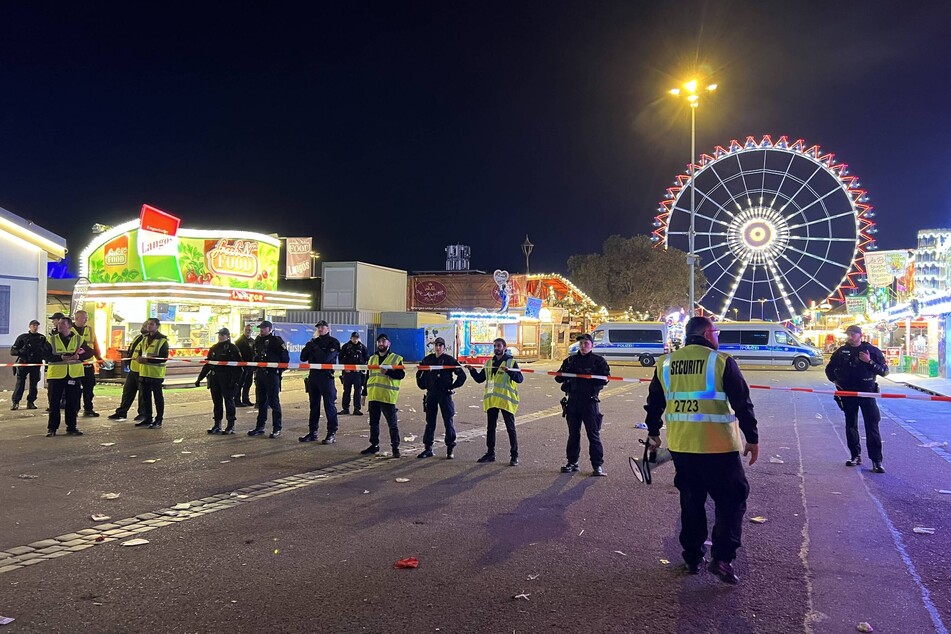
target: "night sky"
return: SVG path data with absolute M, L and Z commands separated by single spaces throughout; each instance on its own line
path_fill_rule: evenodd
M 91 238 L 90 225 L 132 219 L 146 202 L 173 213 L 191 228 L 237 228 L 313 238 L 323 260 L 359 260 L 411 270 L 443 269 L 446 244 L 470 244 L 473 268 L 524 270 L 520 245 L 528 232 L 535 246 L 531 270 L 565 272 L 569 255 L 597 250 L 609 234 L 649 234 L 659 199 L 690 157 L 689 110 L 665 92 L 700 65 L 721 88 L 698 110 L 698 152 L 749 135 L 789 135 L 835 153 L 867 188 L 878 218 L 880 249 L 913 247 L 918 228 L 951 226 L 947 158 L 951 144 L 951 4 L 944 2 L 487 2 L 183 3 L 0 2 L 0 205 L 65 237 L 75 257 Z

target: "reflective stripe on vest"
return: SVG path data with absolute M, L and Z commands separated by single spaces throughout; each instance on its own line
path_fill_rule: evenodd
M 52 362 L 48 364 L 47 373 L 47 378 L 51 380 L 70 378 L 82 378 L 84 375 L 84 367 L 81 361 L 70 362 L 68 361 Z M 61 356 L 74 354 L 78 349 L 82 341 L 82 337 L 77 334 L 73 334 L 70 338 L 67 344 L 64 345 L 59 334 L 49 336 L 48 340 L 52 348 L 54 354 Z
M 140 363 L 139 373 L 141 377 L 160 379 L 164 379 L 166 375 L 166 364 L 164 360 L 160 363 Z M 146 356 L 159 357 L 159 351 L 162 345 L 167 339 L 160 337 L 156 337 L 146 345 L 146 339 L 144 336 L 140 346 L 142 349 L 142 354 Z
M 723 376 L 726 366 L 726 356 L 700 345 L 690 345 L 665 357 L 659 369 L 665 392 L 666 404 L 665 418 L 668 429 L 667 440 L 670 450 L 688 453 L 724 453 L 741 450 L 738 426 L 723 388 Z M 678 370 L 672 373 L 672 366 Z
M 367 400 L 393 404 L 397 402 L 400 385 L 400 380 L 391 378 L 385 374 L 385 370 L 370 370 L 367 382 Z M 368 360 L 368 365 L 403 365 L 403 358 L 391 352 L 382 361 L 377 353 Z
M 519 404 L 519 395 L 516 385 L 511 379 L 509 373 L 501 368 L 512 368 L 515 360 L 510 358 L 500 364 L 498 372 L 493 373 L 492 357 L 485 362 L 484 370 L 486 378 L 484 393 L 483 406 L 484 411 L 495 408 L 501 409 L 516 414 Z

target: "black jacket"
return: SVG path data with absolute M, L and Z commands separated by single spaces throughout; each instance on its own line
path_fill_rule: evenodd
M 584 355 L 579 352 L 566 358 L 560 367 L 559 372 L 578 374 L 585 374 L 605 376 L 610 375 L 610 369 L 606 360 L 601 356 L 592 352 Z M 562 384 L 562 390 L 569 395 L 569 400 L 586 401 L 597 398 L 600 391 L 608 382 L 604 379 L 588 379 L 557 376 L 554 381 Z
M 836 350 L 825 367 L 825 372 L 828 379 L 844 390 L 870 392 L 878 392 L 877 376 L 886 376 L 888 372 L 887 364 L 883 354 L 878 348 L 866 342 L 862 342 L 859 346 L 854 347 L 847 344 Z M 859 353 L 864 351 L 870 355 L 870 363 L 864 363 L 859 358 Z
M 309 363 L 320 364 L 334 364 L 338 363 L 338 358 L 341 348 L 339 341 L 328 334 L 315 337 L 306 343 L 300 354 L 300 361 Z M 310 369 L 309 377 L 320 378 L 333 378 L 334 374 L 333 370 Z
M 758 444 L 758 434 L 757 425 L 750 396 L 750 390 L 733 357 L 727 357 L 723 378 L 724 391 L 735 414 L 739 426 L 748 444 Z M 666 398 L 663 385 L 659 377 L 663 366 L 658 364 L 649 387 L 647 403 L 644 407 L 647 413 L 645 421 L 648 427 L 648 435 L 658 436 L 663 423 L 663 417 L 666 407 Z M 699 345 L 713 349 L 712 345 L 703 336 L 691 336 L 685 341 L 685 345 Z
M 285 343 L 282 338 L 272 333 L 266 336 L 262 335 L 257 336 L 254 341 L 254 350 L 253 361 L 257 362 L 280 363 L 289 363 L 289 354 Z M 265 368 L 259 368 L 258 372 L 265 371 L 283 373 L 283 369 Z
M 457 366 L 453 369 L 439 370 L 419 370 L 416 374 L 416 381 L 419 388 L 428 392 L 447 393 L 460 387 L 466 382 L 466 376 L 457 359 L 447 354 L 438 355 L 430 354 L 421 360 L 420 365 L 445 366 Z
M 252 361 L 254 356 L 253 343 L 254 339 L 243 334 L 234 341 L 234 345 L 239 349 L 243 361 Z
M 236 384 L 240 379 L 242 372 L 242 366 L 223 366 L 204 364 L 202 367 L 196 382 L 200 382 L 205 376 L 209 376 L 209 384 L 211 379 L 230 385 Z M 216 343 L 210 347 L 206 360 L 211 361 L 243 361 L 242 354 L 236 345 L 230 341 Z
M 501 363 L 513 357 L 507 349 L 500 358 L 493 356 L 490 372 L 494 375 L 498 373 Z M 478 370 L 474 368 L 470 367 L 468 372 L 475 382 L 480 384 L 486 381 L 486 372 L 484 368 Z M 510 380 L 517 384 L 521 384 L 524 378 L 522 372 L 506 372 Z M 511 368 L 516 369 L 519 367 L 516 361 Z
M 44 352 L 47 342 L 46 337 L 39 332 L 35 333 L 27 332 L 18 336 L 11 349 L 11 355 L 16 358 L 21 363 L 41 363 L 44 359 Z
M 370 355 L 368 348 L 360 341 L 355 344 L 351 341 L 347 341 L 340 349 L 339 360 L 340 364 L 350 364 L 359 365 L 366 364 Z

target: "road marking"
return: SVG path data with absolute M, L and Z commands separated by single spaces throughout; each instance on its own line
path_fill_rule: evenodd
M 360 456 L 347 463 L 292 475 L 167 507 L 156 511 L 99 524 L 70 533 L 20 546 L 6 548 L 0 552 L 0 574 L 9 572 L 54 559 L 98 545 L 139 536 L 143 533 L 264 498 L 292 491 L 374 468 L 398 463 L 375 456 Z M 516 424 L 520 425 L 550 417 L 562 413 L 560 405 L 531 413 L 516 419 Z M 467 430 L 457 435 L 457 442 L 468 441 L 485 436 L 488 431 L 484 428 Z M 602 399 L 627 393 L 639 385 L 633 384 L 602 392 Z M 420 445 L 401 445 L 401 449 L 411 453 Z

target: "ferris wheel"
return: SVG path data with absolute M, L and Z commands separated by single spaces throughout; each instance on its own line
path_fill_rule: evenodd
M 844 301 L 844 291 L 856 288 L 855 279 L 864 274 L 864 251 L 876 249 L 873 234 L 877 232 L 866 192 L 844 163 L 834 161 L 834 154 L 823 152 L 817 145 L 809 146 L 801 139 L 791 143 L 785 135 L 774 142 L 768 135 L 759 140 L 749 136 L 744 143 L 734 140 L 727 147 L 717 146 L 712 155 L 702 154 L 693 176 L 680 174 L 660 205 L 652 240 L 658 243 L 688 251 L 692 188 L 695 203 L 695 252 L 710 286 L 698 302 L 705 310 L 722 318 L 742 320 L 761 319 L 784 321 L 802 313 L 813 302 L 820 304 L 827 299 Z

